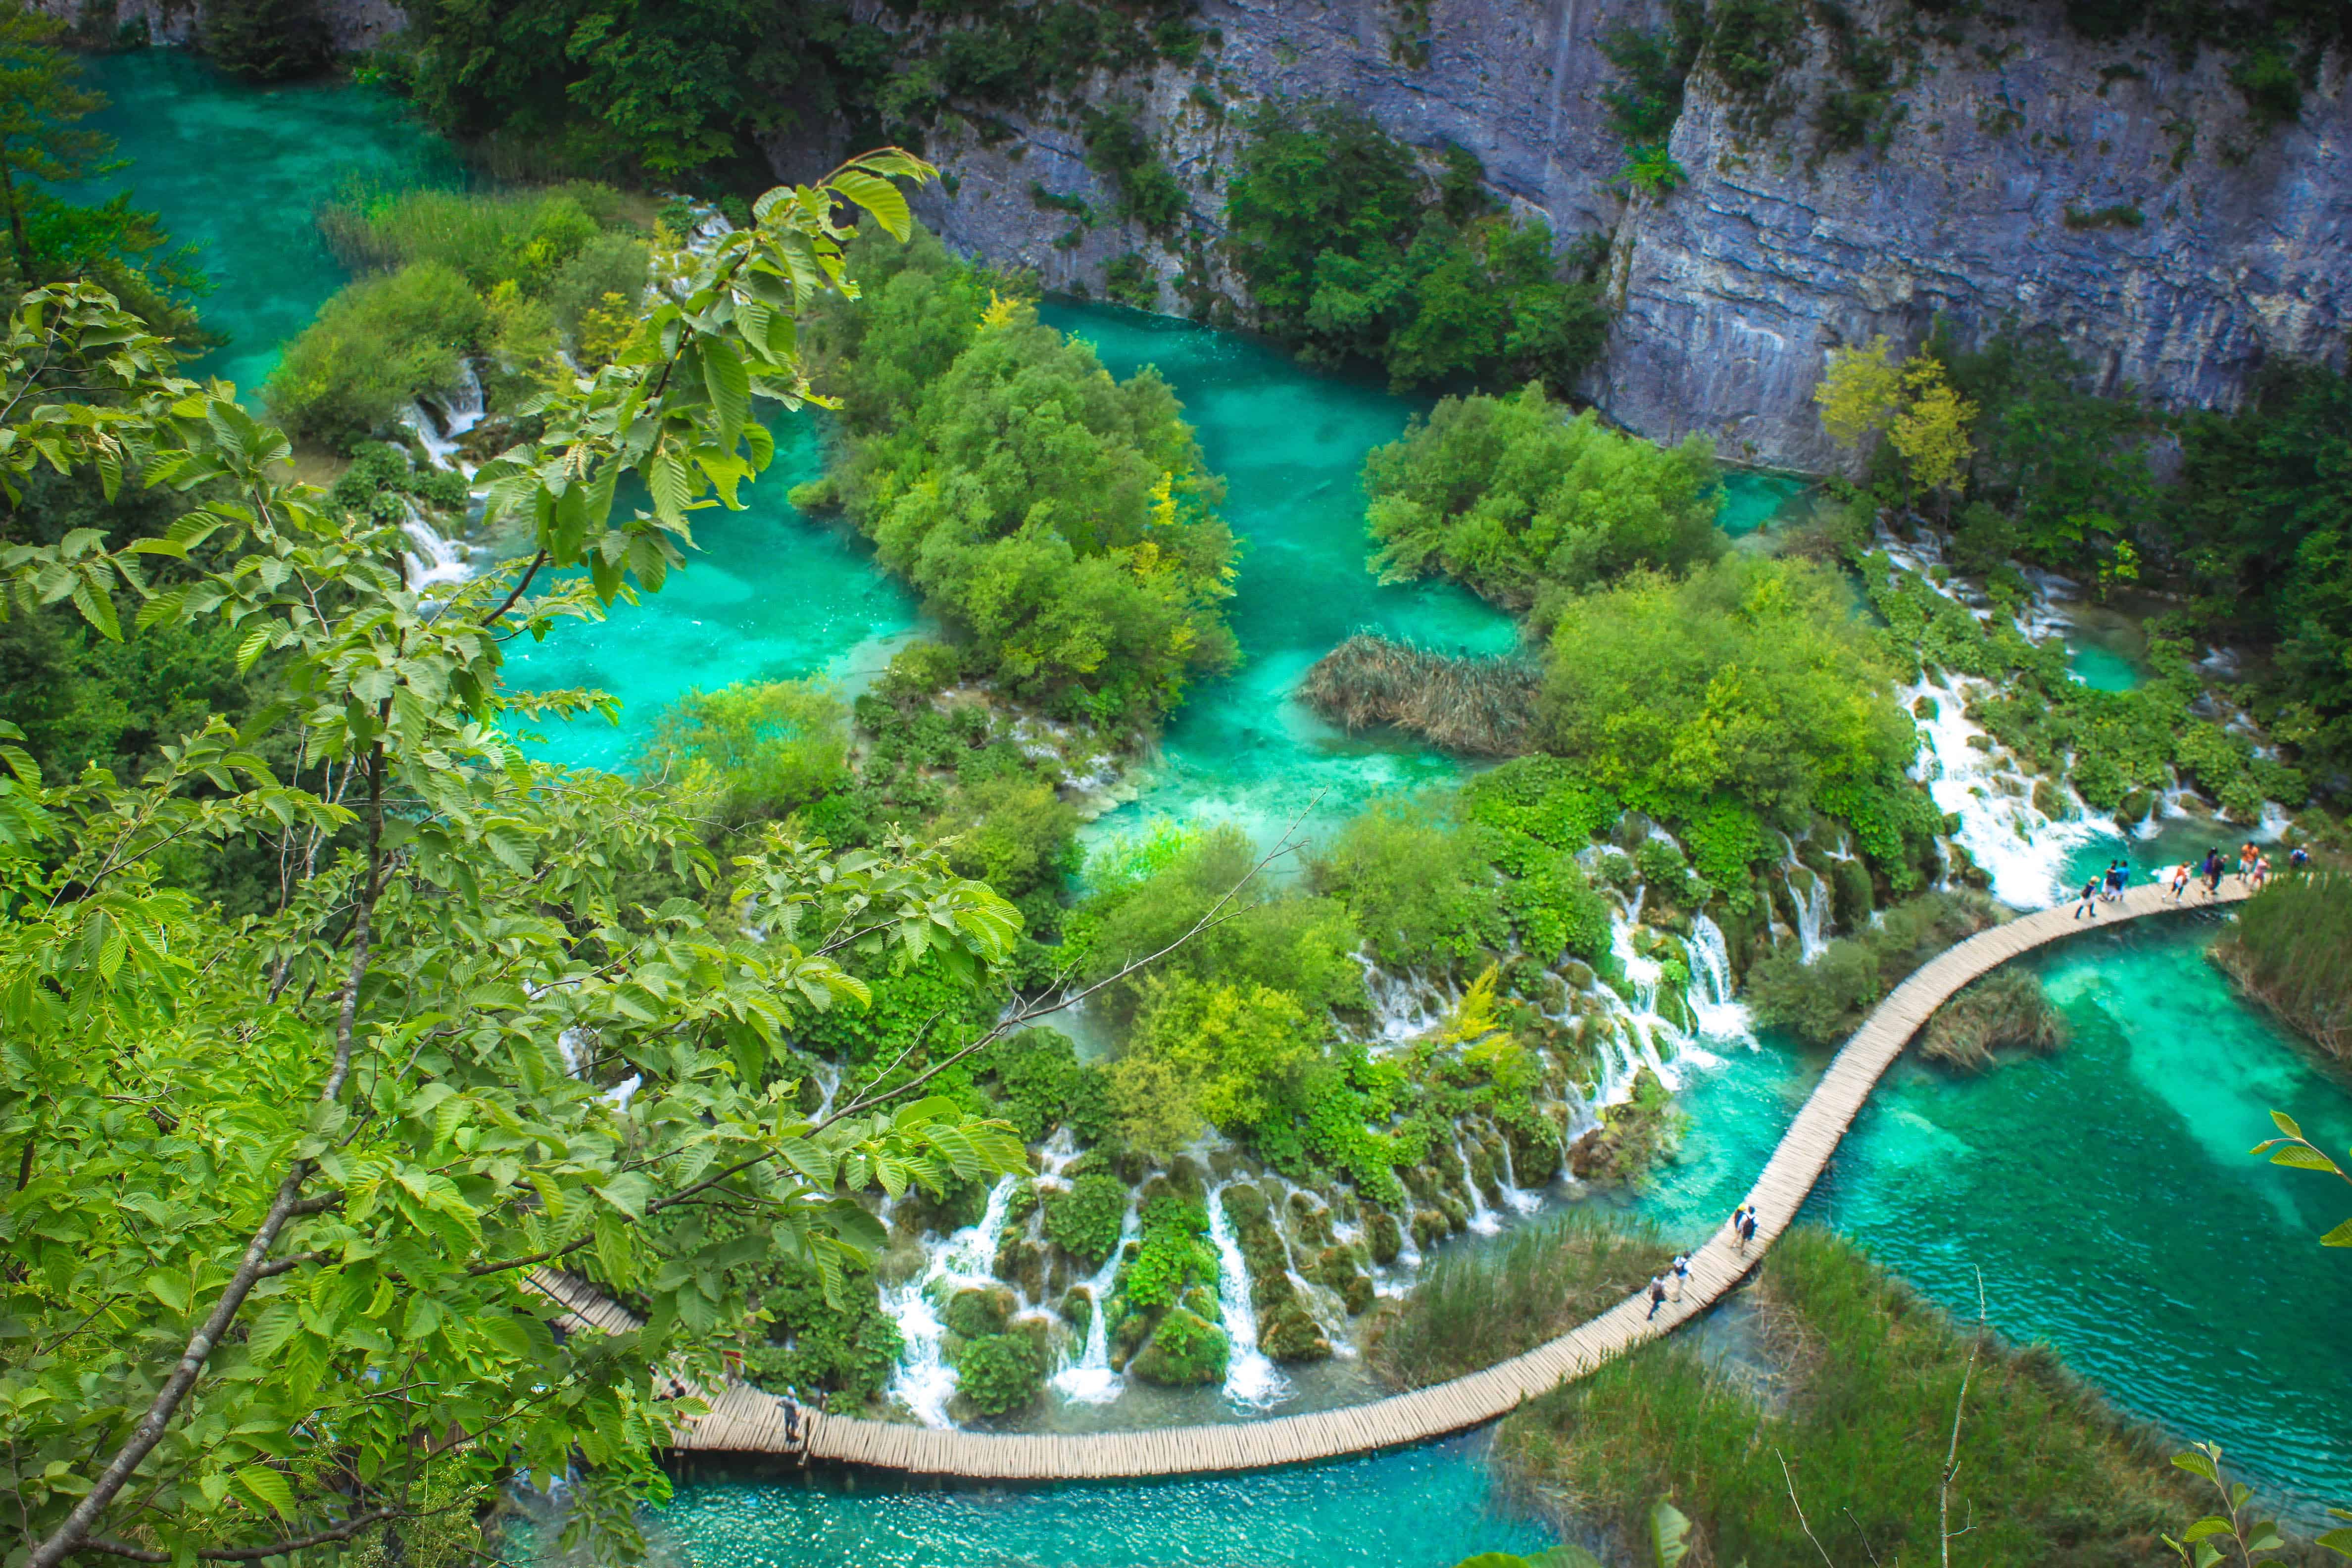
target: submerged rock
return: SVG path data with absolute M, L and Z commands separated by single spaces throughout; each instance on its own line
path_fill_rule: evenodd
M 1257 1345 L 1266 1355 L 1278 1362 L 1297 1363 L 1328 1359 L 1332 1352 L 1329 1342 L 1307 1310 L 1295 1299 L 1269 1311 L 1261 1321 Z

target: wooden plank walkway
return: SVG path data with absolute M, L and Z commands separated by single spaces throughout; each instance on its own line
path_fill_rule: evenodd
M 1958 943 L 1911 975 L 1886 998 L 1839 1052 L 1780 1141 L 1749 1194 L 1759 1214 L 1756 1240 L 1742 1255 L 1726 1226 L 1695 1253 L 1682 1301 L 1663 1306 L 1653 1321 L 1638 1293 L 1562 1336 L 1496 1365 L 1442 1384 L 1349 1407 L 1257 1421 L 1085 1435 L 990 1434 L 803 1412 L 807 1454 L 827 1459 L 919 1472 L 1017 1480 L 1059 1480 L 1248 1470 L 1406 1445 L 1481 1425 L 1703 1313 L 1738 1284 L 1791 1222 L 1880 1078 L 1940 1005 L 1966 984 L 2032 948 L 2095 928 L 2071 916 L 2071 904 L 2020 918 Z M 720 1452 L 786 1452 L 779 1401 L 739 1381 L 703 1394 L 710 1408 L 687 1427 L 680 1448 Z M 568 1307 L 576 1325 L 619 1332 L 637 1326 L 632 1315 L 573 1278 L 542 1273 L 534 1283 Z M 2245 899 L 2248 889 L 2229 885 L 2214 901 L 2194 885 L 2181 905 L 2152 885 L 2129 890 L 2119 904 L 2103 905 L 2096 925 Z

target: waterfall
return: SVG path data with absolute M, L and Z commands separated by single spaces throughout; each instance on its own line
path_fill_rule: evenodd
M 1513 1210 L 1523 1215 L 1534 1213 L 1541 1207 L 1543 1201 L 1541 1194 L 1520 1187 L 1516 1181 L 1515 1163 L 1508 1131 L 1497 1129 L 1502 1152 L 1502 1169 L 1498 1176 L 1505 1200 Z
M 1109 1366 L 1106 1306 L 1121 1263 L 1125 1243 L 1140 1234 L 1136 1209 L 1130 1203 L 1123 1217 L 1120 1237 L 1097 1274 L 1085 1282 L 1092 1302 L 1087 1334 L 1079 1360 L 1054 1374 L 1052 1384 L 1068 1402 L 1100 1405 L 1116 1400 L 1125 1387 L 1123 1378 Z
M 402 529 L 415 548 L 404 553 L 409 589 L 415 592 L 439 585 L 465 582 L 473 573 L 466 550 L 444 537 L 422 513 L 410 497 L 401 496 L 404 511 Z
M 1694 917 L 1691 933 L 1685 943 L 1692 977 L 1687 1000 L 1700 1036 L 1711 1040 L 1745 1042 L 1753 1049 L 1757 1045 L 1748 1007 L 1736 1000 L 1727 941 L 1719 927 L 1703 911 Z
M 960 1229 L 932 1253 L 922 1274 L 908 1285 L 883 1292 L 882 1310 L 897 1321 L 905 1349 L 888 1389 L 925 1425 L 940 1428 L 950 1425 L 946 1408 L 957 1387 L 956 1373 L 942 1355 L 946 1329 L 937 1314 L 934 1298 L 960 1289 L 994 1284 L 993 1263 L 1017 1177 L 1006 1175 L 992 1189 L 984 1214 L 976 1225 Z
M 1369 954 L 1360 952 L 1356 958 L 1364 973 L 1367 999 L 1372 1021 L 1371 1038 L 1376 1041 L 1395 1042 L 1425 1034 L 1440 1026 L 1461 1000 L 1450 979 L 1440 984 L 1412 970 L 1395 976 L 1381 969 Z
M 1638 889 L 1630 908 L 1612 916 L 1612 949 L 1634 994 L 1630 1009 L 1617 998 L 1618 1021 L 1627 1050 L 1622 1059 L 1623 1077 L 1604 1086 L 1603 1101 L 1611 1104 L 1629 1094 L 1632 1082 L 1641 1067 L 1647 1066 L 1671 1091 L 1683 1088 L 1681 1075 L 1657 1048 L 1657 1037 L 1663 1032 L 1671 1050 L 1685 1043 L 1678 1027 L 1656 1013 L 1657 987 L 1663 976 L 1663 967 L 1655 961 L 1639 953 L 1633 942 L 1646 889 Z
M 1826 950 L 1827 942 L 1825 932 L 1830 920 L 1830 895 L 1822 879 L 1799 860 L 1792 839 L 1783 867 L 1783 879 L 1796 913 L 1796 927 L 1802 962 L 1809 964 L 1818 960 Z M 1804 872 L 1802 890 L 1794 872 Z
M 841 1070 L 838 1066 L 821 1059 L 812 1061 L 811 1074 L 819 1086 L 822 1098 L 814 1120 L 821 1121 L 829 1116 L 835 1102 L 842 1078 Z
M 1953 836 L 1990 879 L 1992 895 L 2007 905 L 2026 910 L 2044 908 L 2063 896 L 2059 880 L 2072 851 L 2080 845 L 2117 833 L 2113 825 L 2084 808 L 2068 787 L 2059 786 L 2075 815 L 2066 821 L 2053 821 L 2032 804 L 2034 781 L 1990 745 L 1990 738 L 1963 714 L 1968 692 L 1987 686 L 1972 678 L 1953 676 L 1945 683 L 1924 682 L 1897 692 L 1907 709 L 1924 696 L 1933 701 L 1935 717 L 1915 719 L 1925 745 L 1912 775 L 1926 784 L 1939 810 L 1959 816 L 1960 829 Z
M 1228 1402 L 1253 1409 L 1265 1409 L 1290 1392 L 1287 1381 L 1257 1345 L 1257 1330 L 1247 1268 L 1222 1202 L 1223 1186 L 1211 1193 L 1207 1204 L 1212 1240 L 1219 1257 L 1219 1303 L 1229 1346 L 1228 1368 L 1223 1391 Z
M 435 407 L 413 399 L 399 417 L 399 422 L 410 429 L 434 468 L 470 475 L 473 467 L 459 457 L 459 438 L 480 424 L 486 413 L 486 394 L 471 360 L 461 360 L 461 377 L 457 387 Z
M 1470 1211 L 1469 1228 L 1477 1234 L 1490 1236 L 1500 1232 L 1501 1222 L 1487 1203 L 1476 1179 L 1471 1160 L 1466 1151 L 1460 1123 L 1454 1124 L 1454 1149 L 1461 1164 Z

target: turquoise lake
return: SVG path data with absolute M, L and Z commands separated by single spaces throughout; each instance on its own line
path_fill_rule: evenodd
M 2015 1340 L 2044 1339 L 2126 1409 L 2186 1436 L 2218 1439 L 2264 1487 L 2300 1507 L 2352 1498 L 2352 1326 L 2345 1258 L 2315 1245 L 2344 1206 L 2318 1178 L 2249 1160 L 2273 1106 L 2292 1111 L 2327 1146 L 2352 1144 L 2352 1100 L 2265 1018 L 2238 1002 L 2202 955 L 2212 917 L 2194 916 L 2081 940 L 2036 960 L 2074 1029 L 2069 1049 L 1963 1080 L 1905 1064 L 1874 1098 L 1808 1212 L 1855 1237 L 1948 1309 L 1972 1312 L 1980 1267 L 1995 1327 Z M 1513 624 L 1464 592 L 1436 584 L 1381 587 L 1366 571 L 1357 476 L 1368 447 L 1398 435 L 1417 405 L 1369 384 L 1308 374 L 1261 344 L 1131 312 L 1055 303 L 1047 319 L 1089 340 L 1118 374 L 1156 363 L 1182 395 L 1248 550 L 1232 614 L 1247 658 L 1239 673 L 1194 692 L 1136 800 L 1097 829 L 1115 832 L 1151 816 L 1238 818 L 1264 836 L 1309 805 L 1325 820 L 1376 797 L 1453 776 L 1456 763 L 1413 748 L 1337 735 L 1286 697 L 1304 667 L 1349 632 L 1369 627 L 1448 649 L 1507 650 Z M 1222 1480 L 1020 1491 L 913 1487 L 874 1477 L 689 1479 L 658 1526 L 673 1550 L 711 1568 L 809 1563 L 1121 1568 L 1158 1564 L 1443 1567 L 1478 1549 L 1529 1550 L 1543 1532 L 1493 1494 L 1475 1437 L 1360 1460 Z M 205 316 L 233 339 L 201 367 L 251 387 L 343 277 L 310 226 L 310 212 L 350 180 L 448 184 L 463 177 L 446 149 L 381 95 L 343 86 L 245 89 L 167 50 L 93 59 L 90 78 L 117 100 L 103 120 L 133 163 L 118 176 L 182 238 L 201 239 L 218 286 Z M 573 725 L 550 740 L 564 761 L 625 766 L 652 711 L 689 687 L 821 672 L 853 680 L 921 624 L 912 597 L 872 569 L 860 544 L 797 517 L 782 497 L 822 462 L 813 425 L 780 426 L 778 463 L 745 512 L 714 517 L 697 531 L 704 552 L 656 598 L 518 656 L 512 677 L 536 686 L 599 685 L 625 700 L 623 726 Z M 1695 1123 L 1683 1151 L 1637 1205 L 1695 1236 L 1736 1203 L 1822 1063 L 1769 1040 L 1701 1076 L 1685 1099 Z M 1725 525 L 1761 527 L 1796 491 L 1774 476 L 1735 476 Z M 2132 853 L 2152 866 L 2205 830 L 2187 828 Z M 2077 647 L 2076 672 L 2095 685 L 2126 678 Z

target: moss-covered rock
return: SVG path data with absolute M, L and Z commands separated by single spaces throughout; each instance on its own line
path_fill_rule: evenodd
M 1026 1406 L 1036 1399 L 1044 1384 L 1044 1364 L 1034 1338 L 1027 1333 L 997 1333 L 977 1339 L 963 1347 L 957 1362 L 958 1393 L 973 1410 L 983 1415 L 1000 1415 Z
M 1277 1362 L 1295 1363 L 1329 1359 L 1331 1344 L 1302 1304 L 1295 1300 L 1272 1310 L 1260 1319 L 1258 1345 L 1265 1353 Z
M 1351 1315 L 1360 1315 L 1370 1308 L 1374 1299 L 1372 1281 L 1360 1268 L 1355 1251 L 1347 1247 L 1336 1246 L 1325 1248 L 1314 1264 L 1313 1279 L 1339 1294 Z
M 1858 856 L 1834 862 L 1831 880 L 1833 916 L 1838 928 L 1847 931 L 1859 931 L 1867 925 L 1875 903 L 1872 877 L 1866 862 Z
M 1181 1306 L 1166 1311 L 1149 1340 L 1128 1365 L 1134 1375 L 1144 1382 L 1171 1386 L 1211 1384 L 1223 1382 L 1231 1348 L 1224 1330 Z
M 1076 1336 L 1082 1341 L 1089 1334 L 1096 1305 L 1091 1291 L 1087 1286 L 1076 1286 L 1062 1295 L 1058 1308 L 1059 1315 L 1070 1324 Z
M 1150 1338 L 1158 1321 L 1156 1313 L 1121 1312 L 1121 1303 L 1115 1298 L 1107 1309 L 1107 1343 L 1113 1370 L 1124 1371 L 1136 1353 Z
M 1044 1247 L 1024 1237 L 1008 1237 L 1000 1246 L 993 1269 L 996 1277 L 1019 1289 L 1027 1300 L 1042 1300 L 1045 1294 L 1046 1256 Z
M 1019 1302 L 1011 1289 L 1001 1286 L 961 1289 L 949 1301 L 940 1315 L 942 1323 L 950 1332 L 971 1341 L 1003 1332 Z
M 1367 1207 L 1363 1224 L 1372 1261 L 1383 1267 L 1394 1264 L 1402 1248 L 1403 1229 L 1395 1215 L 1383 1208 Z
M 1223 1324 L 1223 1310 L 1218 1297 L 1214 1290 L 1205 1286 L 1196 1285 L 1186 1290 L 1179 1304 L 1179 1308 L 1213 1324 Z
M 2037 778 L 2033 785 L 2031 797 L 2034 809 L 2053 822 L 2065 820 L 2074 815 L 2074 807 L 2063 791 L 2047 776 Z

